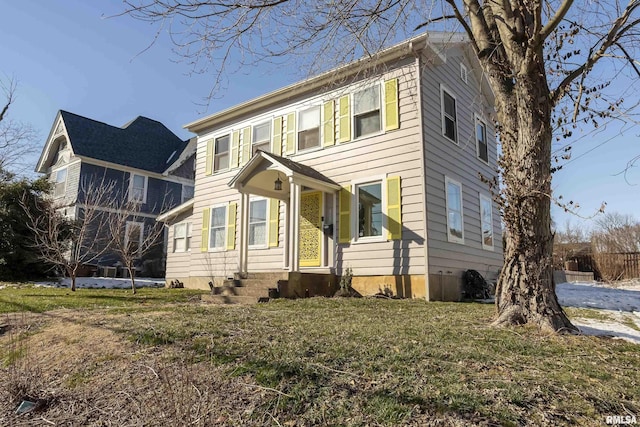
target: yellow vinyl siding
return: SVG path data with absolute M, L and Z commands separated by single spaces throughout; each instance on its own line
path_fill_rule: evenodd
M 339 228 L 338 239 L 339 243 L 349 243 L 351 240 L 351 222 L 350 218 L 351 196 L 351 187 L 350 185 L 341 189 L 339 195 Z
M 388 240 L 398 240 L 402 238 L 401 200 L 401 195 L 400 176 L 387 177 L 387 210 L 388 224 L 387 222 L 388 236 Z
M 208 249 L 209 237 L 210 215 L 210 208 L 204 208 L 202 215 L 202 228 L 201 251 L 205 253 Z

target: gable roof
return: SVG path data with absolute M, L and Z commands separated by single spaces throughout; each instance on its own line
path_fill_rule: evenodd
M 158 173 L 164 172 L 170 164 L 169 160 L 175 160 L 186 147 L 189 141 L 183 141 L 160 122 L 145 117 L 139 116 L 122 127 L 117 127 L 72 113 L 60 110 L 59 115 L 64 123 L 69 142 L 75 155 Z M 48 155 L 44 153 L 49 148 L 47 143 L 39 162 L 37 170 L 42 171 L 43 166 L 42 162 Z M 57 118 L 54 127 L 59 122 Z

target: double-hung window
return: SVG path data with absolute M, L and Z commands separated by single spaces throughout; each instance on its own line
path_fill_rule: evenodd
M 252 152 L 252 156 L 259 150 L 267 152 L 270 152 L 270 143 L 271 127 L 271 123 L 272 122 L 269 121 L 253 126 Z
M 184 252 L 190 250 L 190 245 L 192 233 L 192 226 L 191 222 L 187 222 L 174 225 L 173 248 L 174 252 Z
M 477 157 L 488 164 L 488 146 L 487 137 L 486 124 L 477 116 L 475 119 L 476 140 L 477 146 Z
M 457 135 L 457 122 L 456 99 L 443 88 L 441 88 L 442 122 L 442 132 L 445 137 L 456 143 L 458 142 Z
M 320 106 L 315 106 L 299 112 L 298 137 L 298 151 L 304 150 L 317 147 L 320 145 L 320 113 L 321 109 Z
M 139 252 L 142 245 L 143 237 L 144 224 L 140 222 L 127 221 L 125 227 L 125 246 L 127 253 L 139 256 Z
M 130 176 L 129 201 L 132 201 L 142 203 L 146 203 L 148 178 L 143 175 L 133 174 L 133 172 Z
M 448 241 L 456 243 L 464 243 L 463 207 L 462 200 L 462 184 L 447 177 L 445 179 L 446 199 L 447 229 Z
M 250 200 L 249 211 L 249 231 L 248 242 L 249 246 L 258 247 L 267 245 L 267 199 L 256 199 L 254 200 Z
M 226 242 L 226 225 L 227 221 L 226 217 L 227 213 L 227 205 L 212 207 L 210 213 L 209 245 L 209 249 L 224 249 Z
M 382 128 L 381 115 L 380 84 L 375 85 L 358 91 L 353 94 L 354 106 L 354 137 L 357 138 L 369 134 L 380 132 Z
M 225 135 L 215 139 L 214 160 L 214 171 L 225 170 L 229 168 L 229 157 L 230 139 L 230 135 Z
M 355 185 L 355 192 L 357 203 L 356 217 L 357 219 L 357 232 L 358 239 L 379 237 L 383 237 L 383 190 L 382 181 L 365 183 Z
M 482 246 L 484 249 L 493 250 L 494 246 L 493 221 L 492 214 L 492 203 L 491 198 L 485 195 L 480 194 L 479 198 L 480 202 L 480 208 L 482 239 Z
M 67 169 L 66 168 L 56 171 L 54 190 L 54 197 L 59 197 L 64 196 L 66 188 Z

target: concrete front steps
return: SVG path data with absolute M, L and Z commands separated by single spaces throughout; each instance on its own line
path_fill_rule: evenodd
M 286 281 L 288 274 L 287 272 L 274 272 L 272 273 L 249 273 L 242 277 L 238 274 L 234 274 L 234 278 L 224 280 L 222 286 L 214 286 L 210 295 L 202 295 L 202 301 L 217 304 L 251 304 L 269 300 L 269 290 L 278 288 L 278 281 Z

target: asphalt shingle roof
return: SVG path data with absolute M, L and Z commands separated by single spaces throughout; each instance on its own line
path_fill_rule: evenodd
M 175 160 L 186 146 L 189 141 L 183 141 L 161 123 L 145 117 L 140 116 L 122 127 L 116 127 L 65 111 L 60 111 L 62 116 L 73 151 L 77 155 L 83 156 L 153 172 L 162 173 L 168 166 L 167 161 L 174 151 L 176 152 L 171 160 Z

